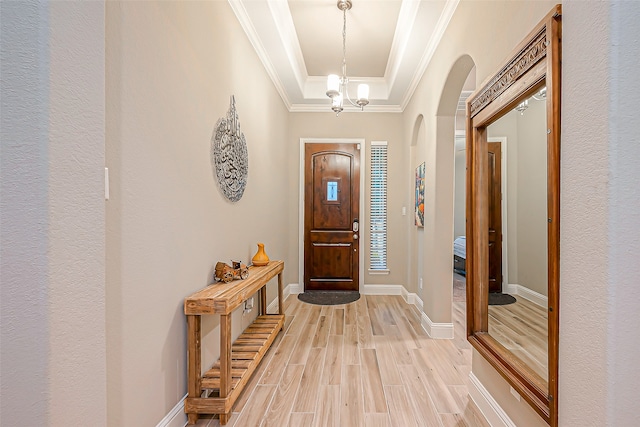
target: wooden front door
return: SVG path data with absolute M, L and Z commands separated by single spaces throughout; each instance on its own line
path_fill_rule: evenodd
M 359 212 L 360 144 L 339 144 L 309 143 L 305 146 L 305 169 L 304 246 L 304 283 L 305 291 L 322 290 L 359 290 L 359 250 L 360 235 Z
M 502 292 L 502 229 L 501 204 L 502 200 L 501 185 L 501 146 L 500 142 L 488 142 L 489 172 L 489 188 L 488 192 L 489 204 L 489 292 Z

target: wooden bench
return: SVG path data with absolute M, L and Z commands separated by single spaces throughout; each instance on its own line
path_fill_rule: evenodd
M 189 425 L 197 422 L 198 414 L 220 414 L 220 424 L 226 424 L 231 414 L 232 408 L 239 395 L 284 324 L 282 274 L 284 267 L 284 261 L 270 261 L 267 266 L 250 266 L 248 279 L 211 285 L 184 299 L 184 310 L 187 318 L 188 368 L 188 395 L 185 401 L 185 412 L 188 416 Z M 220 314 L 220 359 L 206 373 L 202 374 L 201 367 L 201 315 Z M 259 290 L 260 294 L 260 314 L 256 319 L 231 345 L 231 313 Z M 267 314 L 266 284 L 278 274 L 278 314 Z

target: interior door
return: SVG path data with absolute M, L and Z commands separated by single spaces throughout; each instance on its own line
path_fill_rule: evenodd
M 304 219 L 304 283 L 305 291 L 322 290 L 338 290 L 359 291 L 359 251 L 360 233 L 359 214 L 360 144 L 340 144 L 306 143 L 305 148 L 305 181 L 304 190 L 305 196 Z
M 502 200 L 501 185 L 501 142 L 488 142 L 489 170 L 489 193 L 488 191 L 489 202 L 489 292 L 502 292 L 502 229 L 501 204 Z

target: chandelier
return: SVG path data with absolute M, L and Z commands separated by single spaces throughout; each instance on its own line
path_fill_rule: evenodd
M 532 98 L 537 101 L 545 101 L 546 99 L 546 94 L 547 90 L 545 86 L 537 92 L 536 93 L 532 95 Z M 518 104 L 515 108 L 516 111 L 520 112 L 521 115 L 524 115 L 524 112 L 529 106 L 528 100 L 524 100 L 524 101 Z
M 331 108 L 337 115 L 344 110 L 343 103 L 345 98 L 353 107 L 359 107 L 362 111 L 369 102 L 369 86 L 366 84 L 359 84 L 357 91 L 357 99 L 354 103 L 349 96 L 347 88 L 349 80 L 347 76 L 346 57 L 346 12 L 351 9 L 352 5 L 351 0 L 338 0 L 337 6 L 343 13 L 343 33 L 342 31 L 343 45 L 342 77 L 332 73 L 328 76 L 327 85 L 327 96 L 331 98 L 332 104 Z

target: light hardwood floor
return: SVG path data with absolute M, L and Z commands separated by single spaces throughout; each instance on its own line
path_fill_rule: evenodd
M 437 426 L 442 427 L 489 426 L 468 396 L 469 374 L 471 367 L 471 348 L 465 337 L 465 302 L 453 302 L 455 340 L 436 340 L 429 338 L 420 325 L 418 310 L 398 296 L 363 296 L 355 303 L 337 306 L 318 306 L 305 304 L 291 294 L 284 303 L 287 318 L 284 329 L 268 352 L 233 409 L 233 413 L 227 425 L 231 427 L 285 426 L 386 427 Z M 203 416 L 195 426 L 218 427 L 217 417 Z
M 548 376 L 548 314 L 546 309 L 520 296 L 515 296 L 516 302 L 512 304 L 500 306 L 489 306 L 489 334 L 535 371 L 546 384 Z

